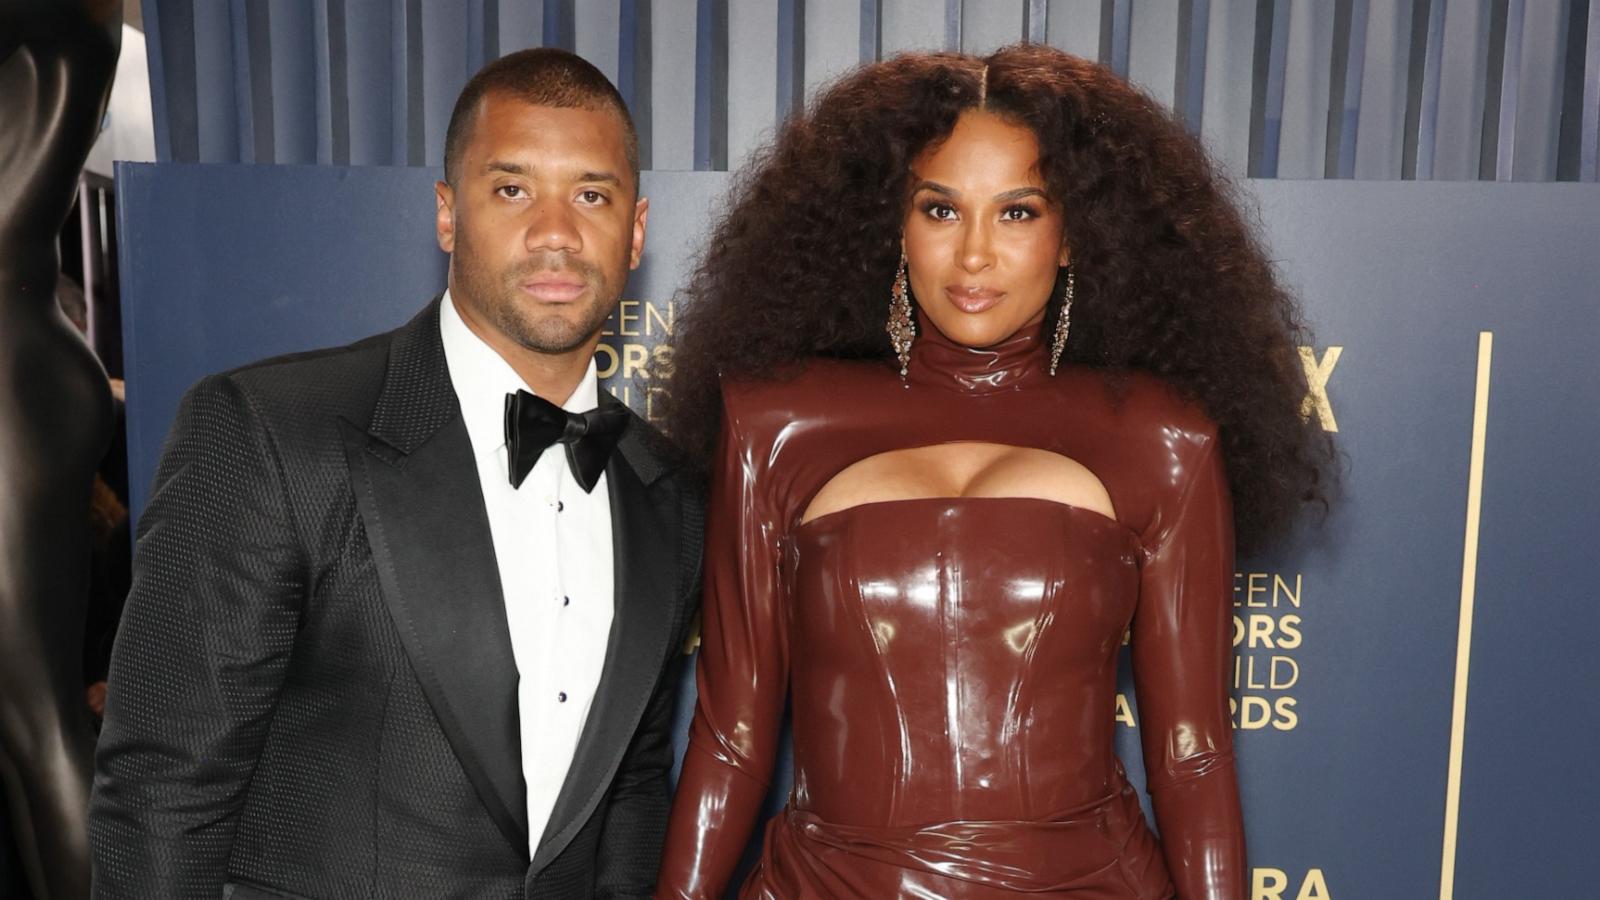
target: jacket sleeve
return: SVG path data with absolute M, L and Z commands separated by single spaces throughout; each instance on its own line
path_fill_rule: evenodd
M 1180 900 L 1243 900 L 1247 875 L 1244 836 L 1233 754 L 1228 685 L 1231 658 L 1233 538 L 1231 501 L 1223 462 L 1214 434 L 1198 453 L 1183 490 L 1159 511 L 1147 538 L 1139 602 L 1133 625 L 1132 658 L 1147 779 L 1167 866 Z
M 112 658 L 105 724 L 98 745 L 90 816 L 95 898 L 214 898 L 221 895 L 241 806 L 269 726 L 298 625 L 307 571 L 286 503 L 281 469 L 269 438 L 240 389 L 224 375 L 203 380 L 185 396 L 163 454 L 149 504 L 141 520 L 132 587 Z
M 608 804 L 597 853 L 596 898 L 651 898 L 659 868 L 670 802 L 669 774 L 673 760 L 672 734 L 677 689 L 682 680 L 682 655 L 678 652 L 690 639 L 699 606 L 701 558 L 705 495 L 699 484 L 687 484 L 682 491 L 682 523 L 687 536 L 680 551 L 690 563 L 683 567 L 688 583 L 678 585 L 681 603 L 671 656 L 618 774 Z
M 722 432 L 712 477 L 706 536 L 702 637 L 697 663 L 697 704 L 671 817 L 657 896 L 676 898 L 720 898 L 741 856 L 770 783 L 787 686 L 789 662 L 780 571 L 778 519 L 759 482 L 767 461 L 762 451 L 747 440 L 732 404 L 725 403 Z
M 649 898 L 659 862 L 669 803 L 669 773 L 672 762 L 671 728 L 675 685 L 670 673 L 658 685 L 624 759 L 610 794 L 596 856 L 596 898 Z

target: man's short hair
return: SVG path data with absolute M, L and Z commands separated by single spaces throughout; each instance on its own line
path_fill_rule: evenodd
M 533 105 L 592 110 L 612 109 L 623 122 L 626 155 L 636 189 L 638 185 L 638 141 L 635 127 L 621 94 L 599 69 L 575 54 L 556 48 L 532 48 L 511 53 L 486 65 L 469 80 L 456 101 L 447 129 L 445 152 L 445 180 L 452 185 L 458 184 L 462 154 L 473 129 L 481 99 L 490 94 L 502 94 Z

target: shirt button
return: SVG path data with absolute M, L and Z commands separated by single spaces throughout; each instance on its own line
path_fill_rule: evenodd
M 565 607 L 570 605 L 570 597 L 566 596 L 563 596 L 562 601 L 562 606 Z
M 567 700 L 567 695 L 564 691 L 558 693 L 558 702 L 565 703 Z
M 558 513 L 564 511 L 564 503 L 558 500 L 555 505 Z

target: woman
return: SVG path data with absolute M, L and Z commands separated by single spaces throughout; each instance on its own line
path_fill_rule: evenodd
M 1331 448 L 1299 415 L 1305 392 L 1293 307 L 1196 143 L 1169 114 L 1102 68 L 1044 47 L 1019 45 L 982 59 L 954 54 L 907 55 L 859 70 L 828 90 L 751 169 L 696 275 L 677 339 L 669 424 L 680 441 L 713 459 L 699 703 L 672 817 L 659 893 L 716 898 L 732 875 L 769 782 L 785 697 L 792 701 L 795 779 L 788 807 L 768 825 L 761 861 L 743 888 L 750 897 L 1001 897 L 1023 892 L 1094 898 L 1243 898 L 1247 878 L 1228 709 L 1234 535 L 1253 542 L 1285 524 L 1303 501 L 1319 499 Z M 1113 750 L 1116 654 L 1130 632 L 1143 752 L 1161 840 L 1152 836 Z

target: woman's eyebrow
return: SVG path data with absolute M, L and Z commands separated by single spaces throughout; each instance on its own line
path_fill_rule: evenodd
M 1009 190 L 996 195 L 993 199 L 998 202 L 1008 202 L 1029 197 L 1035 197 L 1046 198 L 1044 191 L 1036 187 L 1026 186 Z
M 925 190 L 945 196 L 954 198 L 960 196 L 960 192 L 948 186 L 935 182 L 927 180 L 923 180 L 914 187 L 913 193 L 920 191 Z
M 1041 188 L 1030 186 L 1023 186 L 1008 190 L 994 196 L 993 201 L 1003 203 L 1030 197 L 1048 198 Z M 913 189 L 913 193 L 925 190 L 945 197 L 956 198 L 961 197 L 961 192 L 949 186 L 936 182 L 925 180 L 918 183 Z

